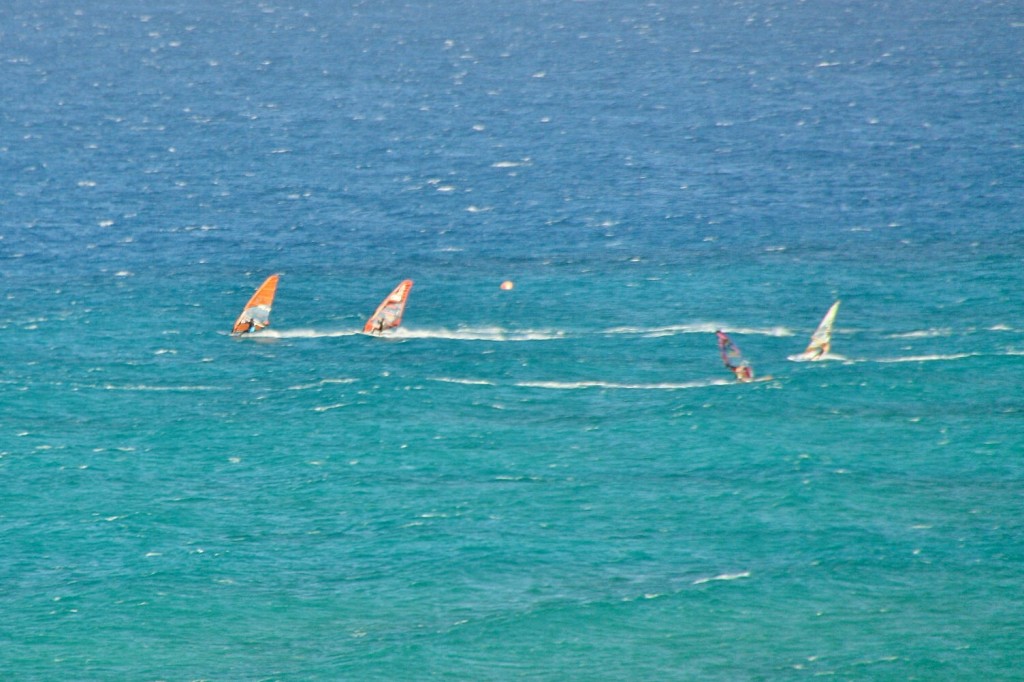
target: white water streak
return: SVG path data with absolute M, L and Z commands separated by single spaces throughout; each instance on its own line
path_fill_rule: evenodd
M 677 390 L 709 387 L 713 386 L 732 385 L 737 382 L 724 379 L 683 382 L 635 383 L 622 383 L 599 381 L 582 381 L 572 382 L 550 381 L 528 381 L 516 382 L 515 385 L 520 387 L 550 389 L 555 390 L 575 390 L 595 388 L 633 390 Z
M 981 354 L 975 353 L 957 353 L 955 354 L 933 354 L 925 355 L 874 359 L 873 361 L 879 363 L 894 363 L 950 361 L 979 356 Z
M 651 327 L 623 326 L 606 329 L 603 333 L 608 334 L 629 334 L 655 337 L 682 334 L 713 334 L 719 330 L 738 335 L 758 335 L 776 337 L 786 337 L 793 336 L 793 332 L 787 328 L 779 326 L 768 328 L 749 328 L 737 327 L 711 322 L 700 322 L 688 324 L 666 325 Z
M 948 337 L 954 335 L 954 331 L 949 328 L 941 328 L 939 329 L 931 329 L 889 334 L 887 338 L 896 339 L 914 339 L 931 338 Z
M 425 329 L 401 327 L 382 336 L 400 339 L 425 338 L 470 341 L 513 342 L 557 340 L 566 338 L 566 333 L 558 330 L 509 330 L 499 327 L 462 327 L 454 329 L 443 328 Z
M 321 330 L 310 328 L 300 328 L 287 330 L 266 329 L 255 334 L 246 336 L 256 340 L 263 338 L 317 338 L 354 336 L 363 332 L 360 330 L 353 330 L 349 329 L 337 330 Z
M 313 410 L 317 412 L 325 412 L 331 410 L 343 408 L 349 405 L 349 403 L 338 403 L 334 404 L 314 407 Z
M 744 571 L 744 572 L 729 574 L 722 574 L 712 577 L 694 580 L 692 584 L 697 585 L 703 584 L 714 581 L 730 581 L 750 577 L 750 571 Z
M 340 378 L 334 379 L 328 378 L 312 383 L 290 386 L 288 390 L 306 390 L 320 387 L 331 384 L 347 384 L 356 382 L 359 379 L 351 378 Z
M 229 390 L 225 387 L 199 385 L 191 386 L 187 385 L 171 386 L 160 386 L 143 384 L 131 385 L 122 385 L 106 384 L 101 387 L 103 390 L 116 391 L 138 391 L 161 392 L 179 392 L 208 391 Z
M 496 386 L 495 382 L 481 379 L 464 379 L 449 377 L 436 377 L 430 379 L 433 381 L 465 385 Z

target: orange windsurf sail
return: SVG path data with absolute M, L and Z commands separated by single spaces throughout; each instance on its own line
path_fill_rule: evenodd
M 388 329 L 398 327 L 401 323 L 407 299 L 413 285 L 413 280 L 404 280 L 385 298 L 365 324 L 363 329 L 364 333 L 380 333 Z
M 279 278 L 279 275 L 275 274 L 267 278 L 250 299 L 236 321 L 232 330 L 232 334 L 242 334 L 263 329 L 269 325 L 269 317 Z

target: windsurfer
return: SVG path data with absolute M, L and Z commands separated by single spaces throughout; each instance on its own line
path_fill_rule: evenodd
M 279 277 L 276 273 L 266 279 L 249 300 L 232 327 L 232 335 L 239 335 L 259 331 L 268 326 L 270 313 Z
M 829 309 L 811 336 L 810 343 L 802 353 L 795 355 L 789 356 L 789 360 L 800 361 L 814 361 L 826 359 L 831 350 L 831 340 L 834 322 L 841 302 L 836 300 Z
M 743 357 L 738 348 L 726 334 L 719 329 L 716 334 L 723 363 L 734 375 L 739 382 L 749 382 L 754 380 L 754 373 L 752 368 L 749 364 Z
M 363 333 L 377 335 L 381 335 L 384 331 L 397 328 L 401 323 L 406 301 L 413 284 L 412 280 L 404 280 L 387 296 L 367 320 L 362 329 Z

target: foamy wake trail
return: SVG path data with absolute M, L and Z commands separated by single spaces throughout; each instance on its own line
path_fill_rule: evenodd
M 468 341 L 509 342 L 544 341 L 564 339 L 588 334 L 615 335 L 632 335 L 652 337 L 671 336 L 682 334 L 711 334 L 720 329 L 734 334 L 785 337 L 793 336 L 793 332 L 784 327 L 760 328 L 741 328 L 711 323 L 690 324 L 643 327 L 622 326 L 598 331 L 570 331 L 555 329 L 530 329 L 512 330 L 496 326 L 486 327 L 428 328 L 402 327 L 384 332 L 382 337 L 400 340 L 411 339 L 444 339 Z M 325 330 L 309 328 L 294 329 L 267 329 L 255 334 L 241 337 L 253 340 L 308 338 L 343 337 L 364 334 L 361 329 L 345 329 Z
M 957 353 L 955 354 L 934 354 L 888 358 L 878 358 L 873 360 L 873 362 L 882 363 L 930 362 L 958 360 L 981 355 L 977 353 Z
M 644 390 L 679 390 L 714 386 L 735 385 L 735 381 L 724 379 L 707 380 L 686 382 L 626 383 L 599 381 L 581 381 L 573 382 L 551 381 L 526 381 L 514 382 L 509 385 L 525 388 L 535 388 L 553 390 L 580 390 L 596 388 L 603 389 Z M 490 380 L 480 379 L 449 377 L 433 377 L 431 381 L 473 386 L 498 386 L 498 383 Z
M 712 577 L 698 579 L 693 581 L 692 585 L 699 585 L 714 581 L 730 581 L 750 577 L 750 571 L 744 571 L 744 572 L 729 574 L 722 574 Z
M 716 379 L 688 382 L 629 383 L 597 381 L 562 382 L 558 381 L 528 381 L 516 382 L 515 385 L 520 387 L 556 390 L 575 390 L 595 388 L 633 390 L 678 390 L 735 384 L 736 382 L 724 379 Z
M 801 354 L 789 355 L 786 359 L 793 362 L 799 362 L 820 363 L 832 361 L 837 362 L 856 362 L 855 360 L 851 360 L 843 355 L 828 353 L 817 359 L 813 359 L 805 357 Z
M 555 340 L 566 338 L 565 332 L 557 330 L 509 330 L 499 327 L 460 327 L 455 329 L 441 328 L 430 329 L 401 327 L 393 331 L 384 333 L 385 338 L 410 339 L 421 338 L 459 340 L 468 341 L 508 342 L 540 341 Z
M 345 330 L 320 330 L 309 328 L 301 328 L 299 329 L 290 329 L 286 330 L 268 329 L 262 331 L 252 337 L 254 340 L 262 338 L 279 338 L 283 339 L 300 338 L 316 338 L 352 336 L 362 333 L 361 330 L 343 329 Z
M 828 361 L 834 361 L 850 365 L 868 363 L 888 364 L 955 361 L 973 357 L 990 356 L 1014 356 L 1024 355 L 1024 351 L 1017 351 L 1011 349 L 1003 352 L 991 353 L 978 353 L 974 352 L 966 353 L 940 354 L 926 354 L 909 356 L 870 358 L 849 358 L 844 356 L 829 354 L 821 361 L 814 362 L 797 356 L 791 356 L 787 359 L 796 362 L 807 362 L 811 364 L 824 364 Z
M 793 336 L 793 332 L 787 328 L 779 326 L 768 328 L 750 328 L 734 327 L 712 322 L 699 322 L 697 323 L 646 327 L 636 326 L 623 326 L 606 329 L 602 333 L 611 335 L 616 334 L 624 334 L 639 335 L 651 337 L 668 336 L 683 334 L 713 334 L 719 330 L 729 333 L 744 335 L 757 335 L 777 337 L 786 337 Z

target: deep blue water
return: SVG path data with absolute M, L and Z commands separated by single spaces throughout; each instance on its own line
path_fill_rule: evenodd
M 60 2 L 13 0 L 0 9 L 0 274 L 4 360 L 0 367 L 0 677 L 13 680 L 778 679 L 1019 679 L 1023 668 L 1024 497 L 1024 124 L 1024 8 L 1013 2 L 653 2 L 524 0 L 520 2 Z M 269 333 L 233 340 L 227 333 L 253 289 L 270 273 L 282 273 Z M 402 329 L 386 340 L 356 334 L 377 303 L 403 278 L 416 280 Z M 833 300 L 842 299 L 831 360 L 790 362 Z M 739 385 L 720 364 L 713 331 L 726 328 L 766 382 Z

